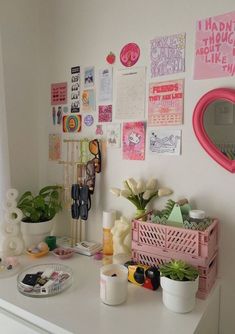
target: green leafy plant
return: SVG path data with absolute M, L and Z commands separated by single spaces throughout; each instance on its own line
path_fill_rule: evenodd
M 169 278 L 173 280 L 182 281 L 195 281 L 199 274 L 198 270 L 194 267 L 181 260 L 172 260 L 169 262 L 159 266 L 159 270 L 162 277 L 163 276 Z
M 23 212 L 24 216 L 23 221 L 28 222 L 42 222 L 51 220 L 56 214 L 58 212 L 62 209 L 60 197 L 60 193 L 61 187 L 57 186 L 46 186 L 40 190 L 38 194 L 34 196 L 31 191 L 27 191 L 20 197 L 18 201 L 17 206 Z

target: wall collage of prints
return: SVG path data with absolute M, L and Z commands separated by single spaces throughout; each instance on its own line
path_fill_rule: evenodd
M 123 46 L 119 54 L 119 62 L 124 67 L 115 70 L 115 114 L 113 106 L 113 72 L 116 56 L 112 51 L 106 57 L 107 66 L 96 71 L 94 66 L 84 67 L 81 76 L 81 66 L 71 67 L 69 82 L 51 83 L 51 112 L 50 121 L 54 130 L 49 136 L 49 160 L 59 160 L 61 156 L 61 143 L 62 133 L 77 133 L 82 132 L 84 128 L 94 126 L 94 133 L 98 137 L 106 137 L 107 147 L 122 148 L 123 159 L 136 160 L 145 160 L 146 147 L 150 153 L 164 155 L 181 155 L 182 127 L 184 118 L 184 78 L 180 77 L 173 80 L 161 80 L 162 77 L 177 74 L 182 75 L 185 71 L 185 59 L 186 33 L 175 33 L 171 35 L 156 37 L 150 40 L 149 61 L 150 79 L 148 83 L 148 105 L 145 107 L 146 77 L 146 66 L 135 67 L 141 55 L 140 47 L 135 43 L 129 43 Z M 235 11 L 213 17 L 204 18 L 196 22 L 194 57 L 194 70 L 193 79 L 197 80 L 220 77 L 235 77 Z M 148 137 L 146 140 L 146 127 L 148 131 Z M 147 108 L 147 115 L 144 114 Z

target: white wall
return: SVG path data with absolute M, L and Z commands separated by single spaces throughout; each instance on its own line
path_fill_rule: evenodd
M 38 134 L 37 130 L 38 122 L 38 66 L 39 62 L 38 51 L 38 11 L 37 0 L 8 1 L 0 0 L 0 26 L 2 37 L 2 43 L 5 85 L 6 105 L 9 140 L 10 166 L 11 172 L 11 182 L 13 186 L 22 191 L 35 188 L 38 183 Z
M 23 121 L 19 120 L 20 130 L 14 122 L 10 135 L 13 177 L 17 185 L 33 183 L 38 174 L 40 185 L 49 182 L 62 182 L 62 167 L 48 161 L 48 140 L 50 104 L 50 83 L 68 80 L 70 67 L 77 65 L 85 66 L 94 65 L 97 70 L 106 65 L 105 57 L 110 50 L 117 55 L 114 71 L 122 67 L 118 59 L 121 47 L 128 42 L 135 42 L 141 47 L 141 56 L 137 66 L 147 66 L 149 79 L 149 42 L 153 37 L 186 31 L 186 73 L 163 77 L 162 80 L 185 78 L 185 105 L 182 144 L 182 155 L 178 157 L 165 156 L 159 157 L 150 156 L 147 152 L 145 161 L 130 161 L 122 160 L 122 154 L 120 149 L 107 150 L 102 175 L 99 175 L 96 193 L 93 199 L 93 208 L 88 222 L 89 238 L 101 239 L 101 214 L 103 209 L 113 208 L 129 216 L 134 213 L 134 207 L 122 198 L 116 199 L 109 192 L 109 188 L 114 186 L 121 187 L 122 180 L 132 176 L 146 178 L 157 177 L 161 185 L 171 187 L 174 191 L 173 199 L 186 197 L 198 208 L 204 209 L 208 215 L 217 217 L 221 219 L 219 276 L 222 280 L 221 299 L 221 334 L 235 333 L 235 322 L 233 318 L 234 300 L 235 294 L 234 290 L 235 266 L 234 258 L 235 250 L 235 225 L 234 221 L 235 211 L 234 201 L 235 189 L 235 176 L 218 165 L 206 154 L 197 141 L 192 128 L 192 114 L 197 101 L 206 91 L 220 87 L 235 87 L 234 78 L 222 78 L 196 81 L 192 80 L 195 23 L 197 19 L 221 14 L 234 10 L 234 0 L 226 0 L 222 2 L 210 0 L 196 1 L 183 0 L 167 2 L 162 0 L 134 1 L 89 0 L 85 1 L 67 0 L 56 0 L 38 1 L 39 9 L 39 35 L 35 30 L 35 10 L 34 1 L 21 0 L 21 5 L 24 10 L 14 14 L 15 19 L 9 23 L 10 13 L 5 12 L 5 41 L 9 36 L 9 44 L 5 43 L 7 55 L 11 56 L 11 49 L 18 54 L 18 61 L 32 65 L 37 58 L 40 63 L 37 82 L 39 95 L 38 108 L 33 97 L 35 92 L 32 87 L 35 82 L 32 68 L 23 67 L 18 77 L 20 90 L 17 104 L 11 98 L 10 94 L 16 83 L 11 77 L 7 80 L 9 119 L 10 126 L 18 110 L 20 96 L 24 96 L 25 104 L 20 99 L 20 114 L 26 116 L 25 105 L 29 116 L 29 100 L 34 107 L 33 120 L 36 120 L 35 109 L 38 113 L 39 147 L 39 160 L 35 159 L 30 167 L 20 156 L 16 144 L 21 143 L 27 148 L 28 155 L 36 145 L 34 131 L 25 126 Z M 26 28 L 22 32 L 31 42 L 29 50 L 25 50 L 26 43 L 17 27 L 22 25 Z M 16 59 L 6 58 L 6 72 L 12 75 L 11 67 Z M 19 173 L 19 167 L 28 167 L 29 179 Z M 40 60 L 35 52 L 34 45 L 38 41 L 40 48 Z M 162 207 L 166 199 L 155 202 L 155 208 Z M 15 36 L 10 33 L 14 30 L 21 43 L 14 44 Z M 13 163 L 13 158 L 17 157 L 16 168 Z M 24 74 L 24 79 L 20 84 L 20 77 Z M 26 4 L 34 3 L 28 8 Z M 31 11 L 32 17 L 26 14 Z M 83 131 L 82 136 L 88 135 Z

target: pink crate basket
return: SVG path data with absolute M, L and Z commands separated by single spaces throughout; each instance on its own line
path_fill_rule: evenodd
M 211 259 L 210 258 L 209 264 L 205 267 L 200 265 L 196 266 L 199 271 L 199 289 L 197 293 L 197 297 L 201 299 L 206 299 L 206 298 L 210 292 L 212 287 L 216 280 L 217 273 L 218 259 L 218 255 L 217 251 Z M 172 257 L 164 256 L 153 254 L 146 253 L 138 250 L 132 249 L 132 260 L 138 263 L 144 264 L 146 265 L 157 266 L 166 262 L 170 261 Z M 188 261 L 189 264 L 194 265 L 193 261 Z
M 157 255 L 163 258 L 165 257 L 185 260 L 196 266 L 201 266 L 206 267 L 217 250 L 218 248 L 218 220 L 214 219 L 211 225 L 204 231 L 200 231 L 169 226 L 154 223 L 135 220 L 132 221 L 132 250 L 139 251 L 140 253 L 152 255 L 152 256 Z

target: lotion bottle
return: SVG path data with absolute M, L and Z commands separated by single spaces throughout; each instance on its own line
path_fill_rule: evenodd
M 114 210 L 110 211 L 104 211 L 103 214 L 103 254 L 106 255 L 113 255 L 113 239 L 112 235 L 111 230 L 114 224 L 116 217 L 116 211 L 112 211 Z

